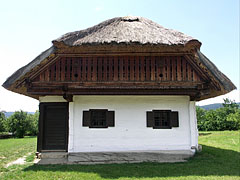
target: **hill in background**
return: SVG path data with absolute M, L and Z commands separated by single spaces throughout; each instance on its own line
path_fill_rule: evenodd
M 7 118 L 11 116 L 14 112 L 4 112 L 5 116 L 6 118 L 7 116 Z M 29 114 L 34 114 L 36 112 L 26 112 Z
M 220 108 L 224 107 L 223 106 L 222 103 L 216 103 L 207 105 L 202 106 L 198 106 L 206 110 L 212 110 L 213 109 L 214 110 Z M 240 107 L 240 102 L 238 103 L 237 103 Z

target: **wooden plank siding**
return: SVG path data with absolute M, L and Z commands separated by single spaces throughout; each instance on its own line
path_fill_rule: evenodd
M 111 56 L 105 57 L 99 56 L 101 57 L 62 57 L 53 64 L 46 69 L 33 80 L 35 83 L 36 81 L 43 82 L 117 82 L 115 83 L 122 82 L 201 82 L 201 78 L 198 73 L 194 70 L 184 57 L 185 56 Z
M 144 57 L 140 57 L 141 61 L 140 63 L 141 65 L 141 81 L 145 81 L 145 70 Z
M 69 113 L 68 115 L 69 104 L 64 102 L 60 102 L 54 103 L 55 102 L 52 102 L 48 103 L 40 103 L 39 109 L 40 111 L 39 125 L 39 129 L 37 147 L 38 152 L 40 152 L 43 150 L 53 150 L 68 151 L 68 138 L 69 130 L 68 123 L 69 125 L 68 119 Z
M 113 80 L 116 81 L 118 81 L 119 77 L 118 76 L 118 68 L 119 70 L 118 57 L 117 56 L 113 57 L 114 61 L 113 65 L 114 64 L 113 68 L 114 66 L 114 76 Z
M 136 57 L 135 58 L 135 81 L 139 81 L 139 56 L 138 56 Z
M 100 56 L 97 60 L 97 79 L 98 81 L 102 81 L 103 75 L 102 71 L 103 72 L 102 58 Z
M 91 64 L 92 59 L 89 57 L 85 60 L 87 60 L 87 65 L 86 63 L 87 71 L 87 81 L 91 81 L 91 74 L 92 62 Z
M 81 81 L 82 77 L 82 58 L 78 58 L 80 59 L 75 59 L 76 63 L 77 62 L 76 66 L 78 66 L 74 68 L 76 68 L 77 80 L 77 81 Z
M 119 57 L 119 81 L 123 81 L 124 78 L 123 73 L 124 73 L 123 70 L 123 66 L 124 62 L 122 61 L 124 61 L 123 57 Z
M 82 62 L 82 79 L 80 80 L 85 81 L 86 81 L 86 59 L 87 58 L 83 57 Z

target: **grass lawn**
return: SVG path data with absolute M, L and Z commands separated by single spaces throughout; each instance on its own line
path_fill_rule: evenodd
M 1 170 L 0 179 L 85 179 L 83 180 L 90 179 L 94 180 L 105 179 L 119 179 L 123 180 L 144 179 L 152 180 L 161 179 L 194 180 L 198 179 L 215 180 L 229 180 L 227 179 L 239 180 L 240 166 L 239 157 L 240 159 L 239 140 L 239 135 L 240 131 L 225 131 L 221 132 L 200 132 L 199 144 L 203 145 L 203 151 L 187 162 L 183 163 L 150 163 L 130 164 L 94 165 L 33 165 L 33 163 L 29 163 L 24 165 L 14 165 L 4 169 L 4 164 L 5 164 L 17 158 L 27 154 L 27 152 L 34 152 L 36 145 L 36 138 L 12 139 L 4 140 L 0 140 L 0 155 L 1 159 L 0 166 Z M 27 159 L 32 159 L 33 155 Z
M 36 151 L 36 137 L 27 137 L 23 138 L 20 138 L 0 139 L 0 173 L 1 173 L 7 170 L 7 169 L 3 167 L 8 163 L 26 155 L 29 153 L 32 153 L 32 156 Z

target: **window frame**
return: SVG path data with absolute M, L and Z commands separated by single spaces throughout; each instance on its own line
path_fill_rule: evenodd
M 102 128 L 115 127 L 115 111 L 110 110 L 110 111 L 107 109 L 90 109 L 86 110 L 83 110 L 82 117 L 82 125 L 83 127 L 94 128 Z M 104 116 L 104 121 L 105 121 L 104 125 L 97 125 L 102 123 L 94 123 L 92 117 L 93 119 L 93 113 L 96 112 L 105 112 L 105 115 L 100 114 L 100 122 L 103 119 L 101 119 L 102 117 L 101 116 Z
M 153 113 L 153 125 L 154 123 L 153 128 L 154 129 L 172 129 L 171 122 L 171 110 L 154 110 L 152 111 Z M 167 121 L 168 125 L 167 126 L 161 125 L 157 126 L 155 125 L 156 123 L 155 115 L 158 113 L 167 113 Z M 160 116 L 159 118 L 161 118 Z
M 106 109 L 91 109 L 89 110 L 90 114 L 90 124 L 89 128 L 108 128 L 107 121 L 107 114 L 108 110 Z M 93 125 L 93 121 L 92 117 L 93 115 L 91 114 L 95 113 L 98 112 L 105 112 L 105 125 L 100 126 L 102 125 Z
M 165 110 L 158 109 L 156 110 L 146 111 L 146 126 L 147 128 L 160 129 L 166 129 L 179 128 L 179 111 Z M 160 112 L 164 113 L 168 113 L 167 118 L 168 124 L 166 125 L 162 125 L 162 123 L 159 123 L 159 125 L 156 125 L 156 113 L 162 113 Z M 161 119 L 160 117 L 157 119 Z

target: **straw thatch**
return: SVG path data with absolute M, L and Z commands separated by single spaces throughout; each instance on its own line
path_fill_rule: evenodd
M 223 86 L 225 91 L 228 92 L 232 91 L 232 90 L 236 89 L 236 87 L 227 76 L 224 75 L 216 66 L 216 65 L 211 62 L 201 51 L 197 50 L 197 52 L 199 59 L 204 66 L 207 67 L 208 71 L 211 72 L 211 73 L 218 81 Z
M 62 42 L 69 46 L 78 46 L 88 44 L 96 44 L 94 45 L 103 44 L 150 44 L 154 45 L 154 44 L 171 46 L 172 45 L 183 45 L 190 41 L 195 40 L 195 39 L 180 32 L 170 29 L 165 28 L 158 24 L 148 19 L 141 17 L 133 17 L 130 16 L 126 17 L 119 17 L 108 20 L 87 29 L 68 33 L 57 39 L 53 41 L 53 43 L 58 42 Z

